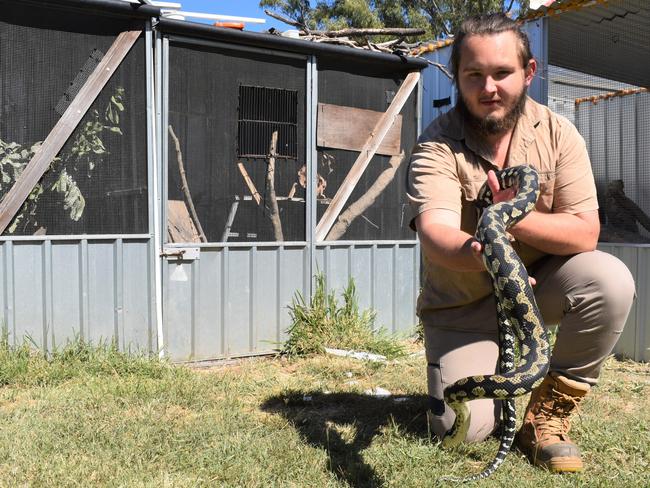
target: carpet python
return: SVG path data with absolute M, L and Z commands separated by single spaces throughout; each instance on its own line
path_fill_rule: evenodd
M 541 383 L 548 372 L 549 362 L 549 345 L 542 317 L 538 309 L 526 269 L 510 243 L 507 230 L 534 209 L 539 193 L 537 172 L 529 166 L 516 166 L 495 172 L 501 189 L 513 187 L 518 191 L 513 199 L 493 204 L 493 194 L 486 182 L 477 195 L 477 205 L 483 209 L 475 236 L 483 248 L 482 258 L 486 268 L 491 277 L 495 295 L 499 338 L 499 374 L 474 376 L 460 379 L 444 389 L 444 400 L 456 414 L 455 422 L 442 441 L 444 447 L 454 447 L 464 441 L 470 422 L 470 411 L 466 403 L 471 400 L 489 398 L 502 400 L 502 427 L 499 450 L 494 459 L 482 472 L 467 478 L 443 478 L 448 481 L 473 481 L 488 477 L 502 464 L 514 441 L 516 420 L 514 398 L 526 394 Z M 519 343 L 519 361 L 515 363 L 515 341 Z

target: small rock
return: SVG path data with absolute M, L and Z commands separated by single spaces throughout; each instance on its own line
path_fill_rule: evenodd
M 376 388 L 370 389 L 365 391 L 365 394 L 378 397 L 388 397 L 392 395 L 391 392 L 383 388 L 379 387 L 374 387 Z

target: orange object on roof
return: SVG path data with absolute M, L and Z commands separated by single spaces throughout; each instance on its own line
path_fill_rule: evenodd
M 243 30 L 245 25 L 243 22 L 216 22 L 215 21 L 214 26 L 219 27 L 230 28 L 232 29 Z

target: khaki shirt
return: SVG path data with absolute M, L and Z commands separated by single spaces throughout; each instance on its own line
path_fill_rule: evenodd
M 408 195 L 414 217 L 429 209 L 448 209 L 461 215 L 461 230 L 474 236 L 478 218 L 478 210 L 474 203 L 480 188 L 486 180 L 489 169 L 498 169 L 491 161 L 490 155 L 472 135 L 464 130 L 462 117 L 456 108 L 434 120 L 420 137 L 411 157 L 408 178 Z M 579 213 L 598 209 L 595 184 L 584 140 L 575 127 L 565 118 L 528 98 L 522 115 L 515 126 L 505 166 L 528 164 L 539 172 L 540 194 L 536 207 L 537 211 L 549 213 Z M 465 311 L 458 308 L 473 304 L 493 293 L 488 272 L 463 272 L 450 270 L 430 262 L 424 257 L 424 275 L 423 288 L 418 301 L 419 316 L 435 311 L 433 320 L 441 324 Z M 544 255 L 540 250 L 514 240 L 513 245 L 525 264 L 529 265 Z

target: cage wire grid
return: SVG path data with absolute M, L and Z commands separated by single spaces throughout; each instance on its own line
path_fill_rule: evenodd
M 548 106 L 572 122 L 584 138 L 590 158 L 597 189 L 601 227 L 600 242 L 650 243 L 650 167 L 648 159 L 650 152 L 650 81 L 645 60 L 650 59 L 650 4 L 636 1 L 613 1 L 596 8 L 585 8 L 549 18 L 548 95 Z

